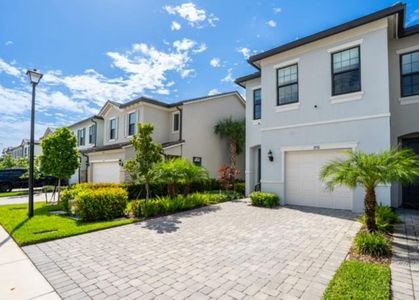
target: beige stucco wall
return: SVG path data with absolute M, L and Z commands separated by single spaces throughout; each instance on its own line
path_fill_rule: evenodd
M 192 160 L 194 156 L 198 157 L 202 157 L 202 164 L 208 171 L 212 178 L 218 178 L 218 170 L 224 165 L 229 165 L 228 145 L 225 139 L 222 139 L 214 133 L 214 127 L 218 121 L 222 120 L 231 116 L 234 119 L 245 119 L 245 105 L 239 99 L 237 95 L 228 95 L 218 98 L 205 101 L 187 103 L 183 105 L 183 138 L 185 141 L 183 148 L 183 156 L 188 159 Z M 241 178 L 244 178 L 244 156 L 243 154 L 238 157 L 238 168 L 241 174 Z

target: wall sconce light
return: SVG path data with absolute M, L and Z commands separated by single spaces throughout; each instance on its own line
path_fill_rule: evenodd
M 120 160 L 119 158 L 118 162 L 119 166 L 123 167 L 124 165 L 124 163 L 121 158 Z
M 269 150 L 268 155 L 269 162 L 270 160 L 272 162 L 274 159 L 273 154 L 271 150 Z

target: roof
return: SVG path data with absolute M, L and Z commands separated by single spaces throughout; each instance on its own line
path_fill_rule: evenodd
M 228 91 L 230 92 L 221 93 L 213 95 L 206 96 L 195 98 L 187 99 L 172 103 L 168 103 L 147 97 L 143 96 L 133 100 L 124 103 L 120 103 L 113 101 L 108 100 L 101 110 L 102 111 L 105 106 L 109 103 L 119 108 L 124 108 L 141 102 L 155 105 L 160 106 L 166 108 L 171 108 L 182 105 L 186 103 L 196 102 L 205 100 L 209 100 L 220 97 L 230 95 L 237 95 L 242 102 L 245 103 L 245 101 L 241 95 L 236 91 Z M 83 122 L 81 121 L 75 124 Z
M 91 116 L 82 120 L 79 121 L 68 126 L 69 127 L 77 126 L 78 125 L 89 120 L 94 119 L 99 119 L 103 120 L 103 117 L 96 115 L 92 115 L 94 116 Z
M 127 142 L 117 143 L 99 146 L 94 147 L 82 150 L 80 150 L 80 152 L 85 153 L 97 152 L 102 151 L 106 151 L 120 149 L 127 146 L 131 144 L 131 143 L 132 142 L 128 141 Z M 161 144 L 163 148 L 163 149 L 169 147 L 184 143 L 186 141 L 184 140 L 177 140 L 179 141 L 174 141 L 166 142 Z
M 305 37 L 300 39 L 280 46 L 258 54 L 251 56 L 248 60 L 248 62 L 258 68 L 260 68 L 254 63 L 260 60 L 304 45 L 349 30 L 372 22 L 392 15 L 397 14 L 402 21 L 398 23 L 399 27 L 398 30 L 399 36 L 403 36 L 405 32 L 404 24 L 405 4 L 401 3 L 398 3 L 393 6 L 383 9 L 367 15 L 342 24 L 325 30 Z
M 245 82 L 253 79 L 260 78 L 261 76 L 261 72 L 259 71 L 257 72 L 255 72 L 255 73 L 240 77 L 235 80 L 235 83 L 241 86 L 241 87 L 245 88 L 246 87 L 242 84 Z

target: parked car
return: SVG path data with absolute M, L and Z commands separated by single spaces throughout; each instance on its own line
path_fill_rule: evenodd
M 27 171 L 26 169 L 17 168 L 15 169 L 10 169 L 0 170 L 0 192 L 9 192 L 16 188 L 28 188 L 28 177 L 24 176 Z M 42 176 L 34 180 L 34 187 L 41 187 L 47 185 L 57 185 L 57 178 L 50 176 Z

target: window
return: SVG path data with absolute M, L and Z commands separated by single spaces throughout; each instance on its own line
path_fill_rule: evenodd
M 173 128 L 173 132 L 175 132 L 179 131 L 180 125 L 180 114 L 178 112 L 173 114 L 173 125 L 172 123 L 173 127 L 171 128 Z
M 116 139 L 116 119 L 111 119 L 110 122 L 110 128 L 109 135 L 109 139 L 112 140 Z
M 136 114 L 135 112 L 128 114 L 128 136 L 133 136 L 135 134 L 136 118 Z
M 89 127 L 89 144 L 95 144 L 96 140 L 96 125 L 93 125 Z
M 298 68 L 297 64 L 295 64 L 290 66 L 278 69 L 277 70 L 277 84 L 278 88 L 277 97 L 277 105 L 283 105 L 298 102 Z
M 401 56 L 401 96 L 404 97 L 419 95 L 419 51 L 416 52 L 408 53 Z
M 80 146 L 84 146 L 85 144 L 85 128 L 81 129 L 80 128 L 77 132 L 78 140 L 78 145 Z
M 332 53 L 332 96 L 356 92 L 361 90 L 361 84 L 360 61 L 360 47 L 358 46 L 353 48 L 334 53 Z
M 262 119 L 261 118 L 261 90 L 260 88 L 258 89 L 253 90 L 253 116 L 254 120 Z

